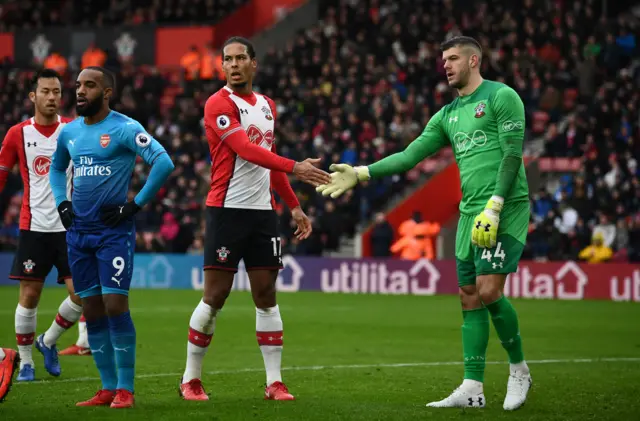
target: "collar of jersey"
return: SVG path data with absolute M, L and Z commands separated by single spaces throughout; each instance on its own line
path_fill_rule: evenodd
M 486 82 L 486 80 L 483 80 L 481 84 L 477 87 L 475 91 L 468 95 L 464 96 L 460 96 L 459 99 L 463 102 L 468 102 L 472 100 L 482 89 Z

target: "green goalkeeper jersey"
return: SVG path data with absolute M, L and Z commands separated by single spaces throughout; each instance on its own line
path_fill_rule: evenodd
M 524 105 L 516 92 L 507 85 L 497 82 L 485 80 L 472 94 L 457 98 L 437 112 L 430 120 L 421 135 L 404 150 L 369 166 L 369 171 L 372 178 L 377 178 L 408 171 L 421 161 L 447 145 L 451 145 L 460 171 L 462 194 L 462 200 L 459 207 L 461 214 L 475 215 L 481 212 L 493 194 L 505 198 L 505 207 L 510 203 L 528 201 L 529 191 L 522 156 L 525 124 Z

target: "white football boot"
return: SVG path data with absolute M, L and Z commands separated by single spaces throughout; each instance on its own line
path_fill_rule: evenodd
M 483 383 L 471 380 L 466 380 L 446 398 L 440 401 L 428 403 L 426 407 L 445 408 L 484 408 L 486 404 L 486 400 L 483 391 Z
M 532 379 L 528 367 L 524 370 L 518 370 L 510 369 L 510 374 L 507 387 L 507 394 L 506 394 L 503 406 L 504 410 L 512 411 L 517 409 L 524 405 L 529 391 L 532 385 Z

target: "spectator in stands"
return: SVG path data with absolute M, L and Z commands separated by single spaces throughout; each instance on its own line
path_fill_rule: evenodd
M 377 257 L 390 257 L 391 253 L 390 249 L 394 239 L 394 234 L 392 226 L 387 222 L 385 214 L 379 211 L 375 216 L 375 225 L 372 230 L 370 239 L 371 243 L 372 256 Z
M 83 53 L 81 61 L 81 68 L 84 68 L 94 66 L 102 67 L 105 64 L 107 57 L 106 53 L 99 48 L 92 42 L 84 53 Z
M 579 258 L 588 262 L 589 263 L 601 263 L 606 262 L 610 260 L 613 254 L 612 249 L 603 243 L 604 239 L 603 235 L 600 233 L 594 233 L 592 240 L 592 244 L 583 249 L 579 254 Z
M 616 238 L 616 226 L 612 223 L 610 221 L 607 215 L 602 212 L 599 217 L 599 222 L 594 228 L 593 233 L 594 237 L 599 234 L 605 247 L 612 247 Z
M 544 219 L 548 214 L 551 210 L 555 208 L 555 202 L 545 187 L 544 186 L 539 189 L 538 195 L 534 195 L 533 199 L 532 213 L 536 221 L 540 221 Z
M 569 231 L 574 230 L 578 220 L 578 213 L 575 209 L 571 207 L 567 201 L 567 193 L 562 193 L 560 202 L 558 206 L 559 211 L 559 215 L 555 218 L 554 223 L 555 226 L 561 234 L 567 234 Z
M 68 66 L 68 62 L 66 58 L 58 52 L 54 51 L 44 60 L 43 67 L 52 69 L 62 76 L 64 76 L 67 70 Z
M 344 156 L 356 164 L 370 162 L 403 149 L 451 97 L 442 72 L 438 42 L 458 32 L 477 34 L 486 53 L 482 65 L 487 78 L 503 81 L 514 87 L 526 103 L 527 127 L 532 135 L 545 137 L 546 156 L 584 158 L 584 170 L 580 177 L 566 177 L 555 199 L 545 192 L 532 202 L 535 217 L 530 238 L 539 258 L 563 259 L 548 244 L 567 244 L 562 256 L 569 254 L 570 244 L 588 245 L 597 212 L 607 211 L 615 228 L 621 218 L 629 218 L 629 260 L 639 255 L 638 223 L 633 218 L 640 206 L 637 158 L 640 154 L 640 98 L 637 94 L 640 67 L 630 65 L 638 57 L 637 26 L 628 18 L 608 21 L 601 13 L 601 2 L 592 0 L 565 2 L 559 10 L 556 2 L 523 1 L 517 4 L 504 1 L 478 1 L 463 9 L 448 1 L 435 4 L 405 0 L 366 2 L 332 0 L 320 2 L 321 21 L 283 46 L 274 46 L 260 62 L 261 70 L 257 88 L 277 101 L 278 122 L 276 136 L 281 154 L 294 158 L 320 154 L 327 165 Z M 197 248 L 203 193 L 207 186 L 208 149 L 202 139 L 202 110 L 207 97 L 222 86 L 220 80 L 207 78 L 205 58 L 189 61 L 186 85 L 168 69 L 138 68 L 123 62 L 103 45 L 107 58 L 106 66 L 118 73 L 118 109 L 131 114 L 162 142 L 176 162 L 177 169 L 155 202 L 141 211 L 136 220 L 141 229 L 138 247 L 149 251 Z M 48 2 L 36 2 L 34 7 L 45 7 L 55 15 L 22 12 L 15 1 L 3 8 L 0 30 L 51 25 L 94 24 L 88 18 L 97 16 L 105 24 L 151 22 L 191 23 L 218 19 L 247 0 L 206 0 L 198 2 L 159 0 L 151 2 L 103 1 L 62 2 L 58 11 Z M 411 182 L 405 175 L 367 183 L 350 202 L 338 201 L 328 213 L 323 199 L 297 182 L 294 186 L 319 235 L 297 245 L 293 239 L 285 246 L 297 253 L 320 254 L 329 238 L 327 224 L 336 219 L 343 229 L 331 237 L 331 244 L 339 243 L 339 235 L 367 221 Z M 29 70 L 18 71 L 8 63 L 0 68 L 0 139 L 8 127 L 27 117 L 32 110 L 24 103 Z M 160 233 L 163 213 L 171 211 L 181 226 L 187 214 L 196 228 L 192 244 L 183 247 L 182 229 L 173 241 L 182 245 L 165 244 Z M 573 227 L 560 235 L 553 222 L 563 216 L 557 208 L 563 192 L 565 204 L 580 215 Z M 65 109 L 73 114 L 73 72 L 67 71 L 64 87 Z M 287 229 L 290 219 L 283 211 L 283 237 L 290 236 Z M 15 194 L 20 188 L 12 180 L 5 189 Z M 139 189 L 143 181 L 134 175 L 132 190 Z M 452 158 L 444 152 L 436 158 L 446 162 Z M 64 10 L 63 2 L 76 8 Z
M 629 262 L 640 263 L 640 213 L 633 218 L 632 217 L 629 226 L 628 235 L 629 237 L 628 256 Z
M 221 53 L 214 48 L 213 43 L 209 42 L 206 46 L 201 58 L 200 67 L 200 78 L 205 81 L 215 79 L 224 80 L 225 78 L 222 68 L 222 58 Z
M 324 213 L 320 216 L 320 225 L 322 228 L 322 233 L 326 239 L 325 245 L 327 250 L 337 251 L 339 247 L 340 235 L 343 225 L 340 219 L 340 215 L 336 211 L 336 204 L 332 201 L 325 201 Z
M 182 57 L 180 61 L 180 65 L 184 72 L 184 77 L 187 81 L 192 82 L 198 80 L 200 73 L 202 56 L 197 46 L 193 44 L 186 53 Z

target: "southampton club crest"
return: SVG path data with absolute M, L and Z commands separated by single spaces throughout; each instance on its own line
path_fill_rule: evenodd
M 480 118 L 484 116 L 485 115 L 485 111 L 486 104 L 482 102 L 481 102 L 474 108 L 475 114 L 474 118 Z
M 270 108 L 266 106 L 264 106 L 263 105 L 262 110 L 265 114 L 265 118 L 270 121 L 274 119 L 273 118 Z
M 222 263 L 223 263 L 227 262 L 230 251 L 224 246 L 217 250 L 218 258 L 217 256 L 217 260 Z
M 24 273 L 29 274 L 30 274 L 33 272 L 34 268 L 36 265 L 31 259 L 26 260 L 28 261 L 23 262 L 24 269 Z

